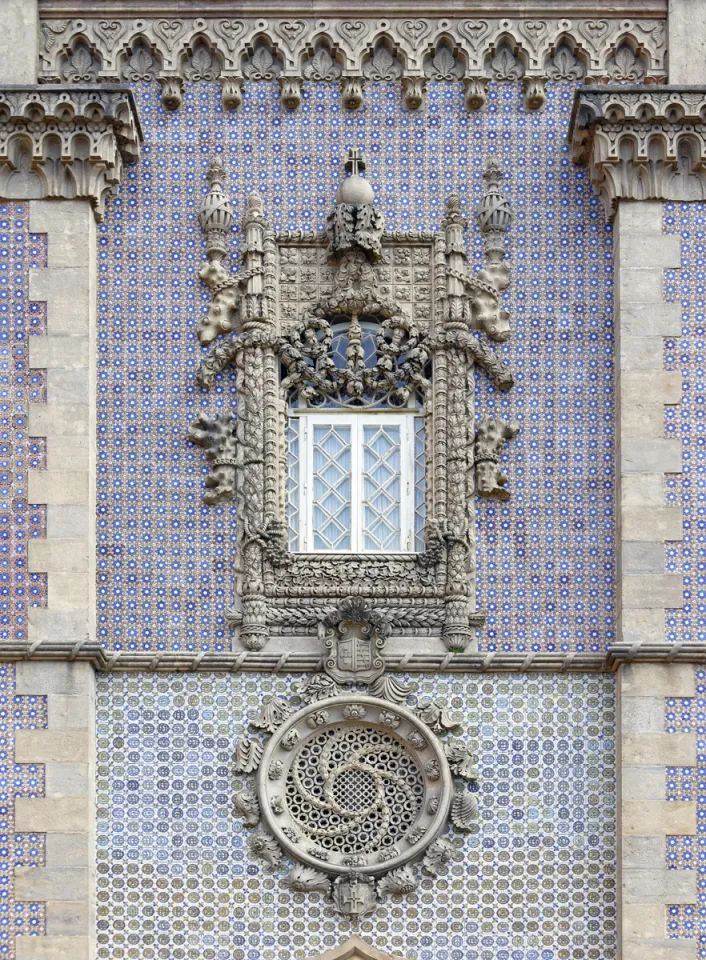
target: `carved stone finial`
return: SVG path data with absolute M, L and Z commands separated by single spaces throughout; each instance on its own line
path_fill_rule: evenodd
M 464 86 L 464 99 L 467 107 L 471 110 L 478 110 L 483 107 L 487 100 L 487 90 L 489 82 L 489 77 L 469 77 L 463 80 Z
M 207 175 L 207 179 L 210 188 L 208 194 L 203 198 L 198 211 L 198 217 L 201 227 L 207 238 L 207 256 L 210 261 L 221 261 L 228 252 L 230 231 L 234 218 L 232 206 L 229 199 L 223 189 L 226 174 L 222 160 L 218 157 L 214 157 L 210 163 Z
M 403 102 L 406 108 L 411 111 L 415 111 L 421 108 L 423 104 L 426 90 L 426 77 L 402 77 L 402 92 Z
M 381 242 L 384 226 L 382 215 L 374 206 L 374 193 L 371 185 L 362 175 L 365 169 L 365 160 L 361 150 L 357 148 L 351 148 L 345 167 L 348 175 L 341 183 L 336 194 L 336 204 L 327 217 L 327 233 L 330 243 L 329 252 L 337 261 L 361 253 L 371 262 L 376 262 L 382 254 Z

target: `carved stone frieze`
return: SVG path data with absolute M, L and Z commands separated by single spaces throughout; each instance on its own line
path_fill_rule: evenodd
M 474 432 L 474 366 L 484 369 L 502 391 L 512 387 L 512 375 L 490 344 L 510 337 L 509 314 L 500 306 L 511 275 L 505 259 L 505 235 L 512 217 L 497 160 L 490 158 L 485 172 L 486 188 L 477 212 L 478 229 L 484 241 L 486 264 L 476 276 L 468 272 L 461 199 L 451 195 L 439 233 L 386 233 L 360 151 L 352 150 L 324 234 L 290 231 L 277 235 L 268 224 L 260 196 L 250 195 L 244 220 L 245 245 L 240 272 L 231 273 L 227 263 L 233 216 L 221 163 L 215 160 L 208 173 L 209 188 L 198 209 L 209 258 L 199 274 L 212 291 L 212 302 L 196 328 L 205 347 L 198 380 L 206 390 L 228 365 L 237 370 L 238 419 L 201 413 L 188 437 L 207 452 L 206 503 L 235 497 L 238 504 L 236 590 L 240 605 L 227 616 L 245 648 L 260 649 L 272 630 L 277 636 L 312 637 L 319 623 L 326 637 L 331 677 L 340 682 L 348 669 L 378 676 L 383 662 L 373 649 L 392 629 L 406 636 L 439 635 L 450 650 L 465 649 L 483 618 L 475 608 L 474 585 L 475 554 L 473 495 L 507 496 L 499 463 L 502 447 L 513 433 L 504 427 L 483 445 Z M 371 410 L 412 415 L 422 435 L 426 511 L 414 552 L 366 551 L 302 550 L 297 536 L 287 540 L 289 435 L 298 419 L 326 409 L 351 416 Z M 368 650 L 370 665 L 361 666 Z
M 620 199 L 689 201 L 706 199 L 706 87 L 624 86 L 586 87 L 576 92 L 569 134 L 574 162 L 587 165 L 593 188 L 601 197 L 608 217 L 613 218 Z
M 0 196 L 33 199 L 58 198 L 91 200 L 98 221 L 102 217 L 106 199 L 121 181 L 124 165 L 138 160 L 142 136 L 133 97 L 129 89 L 110 86 L 91 87 L 69 86 L 14 86 L 0 89 Z
M 473 81 L 466 86 L 466 101 L 471 109 L 478 109 L 484 99 L 483 79 L 511 82 L 524 79 L 528 107 L 536 110 L 542 103 L 542 80 L 612 82 L 662 82 L 666 74 L 666 22 L 658 19 L 476 18 L 356 19 L 336 18 L 267 19 L 174 17 L 107 20 L 99 17 L 42 21 L 39 75 L 42 81 L 94 82 L 160 76 L 166 104 L 175 109 L 182 96 L 174 77 L 194 82 L 215 80 L 220 76 L 258 81 L 281 81 L 284 106 L 293 110 L 297 105 L 296 81 L 341 82 L 343 103 L 348 109 L 358 109 L 364 98 L 363 80 L 401 83 L 406 107 L 417 110 L 422 104 L 425 81 Z M 237 94 L 228 98 L 228 109 L 234 109 L 239 101 Z

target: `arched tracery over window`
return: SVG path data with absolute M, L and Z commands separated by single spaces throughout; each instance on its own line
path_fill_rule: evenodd
M 511 213 L 499 186 L 503 176 L 494 160 L 486 170 L 487 190 L 477 214 L 488 261 L 476 277 L 467 274 L 460 198 L 451 196 L 439 232 L 386 233 L 360 152 L 352 149 L 324 234 L 291 231 L 277 234 L 268 226 L 260 197 L 252 195 L 244 218 L 245 248 L 241 273 L 230 276 L 224 265 L 233 213 L 223 189 L 225 173 L 218 162 L 211 167 L 209 192 L 199 209 L 210 258 L 200 275 L 213 291 L 211 308 L 199 324 L 200 341 L 213 344 L 202 362 L 198 378 L 206 388 L 228 363 L 238 368 L 238 416 L 199 417 L 189 437 L 205 449 L 210 468 L 205 501 L 238 499 L 237 610 L 232 617 L 244 646 L 258 649 L 271 637 L 311 637 L 330 609 L 352 594 L 367 599 L 389 618 L 393 631 L 402 636 L 438 635 L 449 649 L 464 649 L 483 619 L 475 606 L 474 494 L 507 499 L 506 479 L 499 467 L 500 450 L 516 429 L 495 416 L 475 417 L 474 365 L 484 368 L 501 390 L 509 389 L 513 379 L 488 340 L 506 341 L 510 331 L 508 314 L 499 304 L 509 279 L 503 244 Z

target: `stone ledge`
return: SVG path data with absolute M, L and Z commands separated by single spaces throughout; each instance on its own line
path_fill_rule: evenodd
M 78 899 L 88 900 L 90 879 L 88 868 L 60 867 L 16 867 L 14 873 L 14 896 L 17 901 L 44 902 L 49 900 L 60 901 L 74 901 Z

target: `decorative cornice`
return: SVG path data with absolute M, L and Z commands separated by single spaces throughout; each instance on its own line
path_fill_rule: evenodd
M 706 86 L 623 86 L 584 87 L 576 92 L 568 136 L 574 162 L 588 165 L 591 182 L 602 199 L 609 219 L 614 217 L 619 199 L 684 201 L 703 200 L 706 196 Z
M 535 19 L 545 17 L 628 18 L 667 17 L 668 0 L 537 0 L 530 4 L 521 0 L 474 0 L 473 13 L 480 17 L 531 17 Z M 42 19 L 100 15 L 105 18 L 119 18 L 129 16 L 178 16 L 197 13 L 202 17 L 233 15 L 233 0 L 38 0 Z M 337 16 L 340 12 L 340 3 L 335 0 L 241 0 L 237 9 L 243 15 L 250 13 L 262 16 L 278 14 L 285 17 L 318 16 Z M 449 16 L 454 11 L 462 15 L 468 12 L 467 0 L 392 0 L 385 5 L 386 14 L 413 17 Z M 348 17 L 379 16 L 380 6 L 378 0 L 353 0 L 345 5 Z
M 86 199 L 92 201 L 97 219 L 102 217 L 106 197 L 121 180 L 124 165 L 138 160 L 142 134 L 132 93 L 128 88 L 105 85 L 99 87 L 34 85 L 30 86 L 6 86 L 0 89 L 0 195 L 4 197 Z
M 305 673 L 322 671 L 325 654 L 269 653 L 261 651 L 223 652 L 201 651 L 110 651 L 88 638 L 75 643 L 59 641 L 10 642 L 0 645 L 0 663 L 25 660 L 90 662 L 98 671 L 262 673 Z M 383 656 L 386 670 L 404 673 L 561 673 L 570 672 L 591 673 L 615 671 L 621 664 L 631 662 L 672 663 L 706 663 L 706 643 L 649 644 L 613 644 L 605 654 L 595 653 L 498 652 L 430 654 L 396 654 Z
M 39 79 L 47 82 L 79 81 L 161 80 L 171 110 L 180 105 L 182 81 L 222 81 L 224 106 L 234 110 L 242 99 L 242 81 L 278 81 L 285 107 L 297 109 L 303 80 L 340 84 L 344 104 L 353 110 L 362 104 L 365 82 L 398 81 L 408 110 L 420 107 L 427 80 L 465 82 L 468 107 L 476 110 L 484 100 L 483 80 L 523 81 L 528 109 L 541 107 L 545 80 L 634 81 L 657 82 L 666 78 L 666 22 L 662 19 L 590 19 L 494 17 L 473 20 L 433 16 L 395 19 L 319 17 L 304 16 L 300 19 L 259 18 L 175 17 L 170 7 L 169 17 L 110 19 L 93 15 L 78 19 L 42 19 Z

